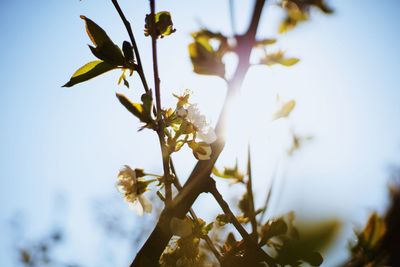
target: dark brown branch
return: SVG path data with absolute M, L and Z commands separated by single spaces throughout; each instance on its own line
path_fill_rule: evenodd
M 150 90 L 147 84 L 146 78 L 144 73 L 140 55 L 134 36 L 130 23 L 126 18 L 117 0 L 111 0 L 119 15 L 124 24 L 130 38 L 135 55 L 137 60 L 137 64 L 138 68 L 137 71 L 139 75 L 144 88 L 146 92 Z
M 248 146 L 248 154 L 247 169 L 248 179 L 246 185 L 248 198 L 250 213 L 250 221 L 252 228 L 252 232 L 251 237 L 252 235 L 253 240 L 257 242 L 258 235 L 257 228 L 256 214 L 254 204 L 254 200 L 252 184 L 252 175 L 251 162 L 250 143 Z
M 151 33 L 152 46 L 153 64 L 154 88 L 155 86 L 156 104 L 158 128 L 157 131 L 161 148 L 164 176 L 165 193 L 166 205 L 169 205 L 172 199 L 172 194 L 171 179 L 170 174 L 169 159 L 170 155 L 166 146 L 165 140 L 164 127 L 164 122 L 161 116 L 161 104 L 160 85 L 160 81 L 158 68 L 157 47 L 157 37 L 155 15 L 155 0 L 150 0 L 150 7 Z
M 255 40 L 255 36 L 263 7 L 266 0 L 257 0 L 254 8 L 251 23 L 245 35 L 238 37 L 238 47 L 236 51 L 239 58 L 238 66 L 233 77 L 228 83 L 228 89 L 226 98 L 216 127 L 217 141 L 211 145 L 212 153 L 210 160 L 198 161 L 182 190 L 162 212 L 158 221 L 153 231 L 150 235 L 132 263 L 130 267 L 149 267 L 158 266 L 160 256 L 164 250 L 172 236 L 169 226 L 170 219 L 174 217 L 183 218 L 187 213 L 199 195 L 204 192 L 207 192 L 212 181 L 209 177 L 211 170 L 223 149 L 225 144 L 223 136 L 223 131 L 229 103 L 228 99 L 238 91 L 250 66 L 249 61 L 250 54 Z

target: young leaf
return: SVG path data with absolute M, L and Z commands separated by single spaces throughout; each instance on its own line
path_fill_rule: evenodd
M 273 38 L 271 39 L 264 39 L 256 41 L 255 46 L 259 47 L 263 47 L 269 45 L 275 44 L 277 41 L 277 40 Z
M 155 14 L 155 28 L 156 36 L 159 37 L 163 38 L 164 36 L 168 36 L 176 31 L 177 30 L 173 28 L 173 24 L 170 12 L 164 11 L 162 11 Z M 145 36 L 150 36 L 152 31 L 151 26 L 152 24 L 150 15 L 146 15 L 145 22 Z
M 100 59 L 114 65 L 123 65 L 125 60 L 121 50 L 117 45 L 115 45 L 103 29 L 94 22 L 88 18 L 84 16 L 80 16 L 85 22 L 86 27 L 86 31 L 89 37 L 95 46 L 89 46 L 93 54 Z
M 83 82 L 100 75 L 111 70 L 115 68 L 116 67 L 106 62 L 99 60 L 95 61 L 93 61 L 86 64 L 80 68 L 74 73 L 70 79 L 63 87 L 71 87 L 75 85 L 76 84 Z
M 286 12 L 286 16 L 280 25 L 279 32 L 283 33 L 296 27 L 299 22 L 303 22 L 308 20 L 310 16 L 310 10 L 313 6 L 318 9 L 325 14 L 330 14 L 334 11 L 326 4 L 324 0 L 306 0 L 308 1 L 300 0 L 281 0 L 280 5 Z
M 134 62 L 134 58 L 133 49 L 130 43 L 131 42 L 125 41 L 123 43 L 122 49 L 123 47 L 123 53 L 125 58 L 127 62 L 132 63 Z
M 265 64 L 263 65 L 271 66 L 277 64 L 279 64 L 288 67 L 292 66 L 296 64 L 300 61 L 298 58 L 286 58 L 283 51 L 277 51 L 277 52 L 265 55 L 260 61 L 260 64 Z
M 203 38 L 197 38 L 194 42 L 189 45 L 189 53 L 191 61 L 193 65 L 193 71 L 196 73 L 206 75 L 215 75 L 223 78 L 225 75 L 225 66 L 222 60 L 221 55 L 218 54 L 209 43 L 207 39 Z
M 112 42 L 104 30 L 90 19 L 82 15 L 79 17 L 85 21 L 86 29 L 88 35 L 92 42 L 95 46 L 103 46 L 105 43 Z
M 261 233 L 261 239 L 260 244 L 262 245 L 266 244 L 269 239 L 273 237 L 285 234 L 288 230 L 288 227 L 286 223 L 283 219 L 284 218 L 279 218 L 277 219 L 272 219 L 267 222 L 262 228 Z
M 232 183 L 239 183 L 243 182 L 244 176 L 244 174 L 239 170 L 237 162 L 233 168 L 229 167 L 224 167 L 224 170 L 222 171 L 218 170 L 215 166 L 213 167 L 212 172 L 215 176 L 226 179 L 232 179 Z
M 151 121 L 151 117 L 149 118 L 144 110 L 143 105 L 138 103 L 134 103 L 129 100 L 125 95 L 117 93 L 116 95 L 122 105 L 130 112 L 135 116 L 142 122 L 146 123 L 150 123 Z
M 288 117 L 295 107 L 296 103 L 296 101 L 294 100 L 290 100 L 288 101 L 282 105 L 280 109 L 274 113 L 273 118 L 273 119 L 277 120 L 276 119 Z

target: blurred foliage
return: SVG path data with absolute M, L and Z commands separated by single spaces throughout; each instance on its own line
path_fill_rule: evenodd
M 327 5 L 325 0 L 280 0 L 279 4 L 285 11 L 286 15 L 283 21 L 281 22 L 279 30 L 280 33 L 284 33 L 296 27 L 300 23 L 309 20 L 310 16 L 311 9 L 317 9 L 326 14 L 330 14 L 333 13 L 333 9 Z
M 362 231 L 356 231 L 357 242 L 353 244 L 350 244 L 351 258 L 343 267 L 367 267 L 400 266 L 400 183 L 400 179 L 391 186 L 391 204 L 385 216 L 381 216 L 376 213 L 371 214 L 366 225 Z M 400 170 L 397 170 L 396 176 L 400 177 Z
M 166 36 L 170 35 L 176 31 L 177 30 L 173 28 L 173 24 L 170 12 L 164 11 L 162 11 L 155 14 L 155 29 L 154 31 L 157 37 L 162 38 Z M 144 32 L 145 36 L 149 36 L 153 30 L 152 27 L 151 19 L 151 15 L 149 14 L 150 15 L 146 15 L 145 22 L 145 27 Z

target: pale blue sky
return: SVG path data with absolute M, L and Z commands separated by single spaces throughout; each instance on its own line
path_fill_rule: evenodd
M 156 137 L 148 132 L 137 133 L 138 124 L 115 99 L 115 92 L 123 92 L 133 98 L 138 97 L 141 88 L 136 76 L 130 80 L 132 87 L 129 91 L 115 84 L 119 73 L 110 73 L 90 82 L 68 89 L 60 87 L 78 67 L 94 58 L 86 46 L 89 42 L 79 15 L 85 15 L 102 26 L 116 43 L 121 44 L 127 35 L 110 1 L 64 1 L 48 0 L 44 1 L 2 0 L 0 4 L 0 31 L 2 35 L 0 46 L 1 89 L 0 94 L 0 208 L 0 266 L 12 266 L 11 240 L 6 223 L 17 211 L 25 214 L 27 231 L 30 237 L 40 236 L 54 221 L 54 201 L 61 192 L 68 198 L 64 225 L 68 231 L 70 246 L 65 254 L 77 256 L 90 266 L 98 266 L 95 257 L 101 239 L 98 230 L 93 230 L 92 201 L 103 196 L 117 195 L 114 185 L 116 173 L 122 165 L 127 164 L 157 172 L 161 169 Z M 243 99 L 254 101 L 250 107 L 259 130 L 252 137 L 254 156 L 254 168 L 257 188 L 266 188 L 268 175 L 279 159 L 281 169 L 279 177 L 286 180 L 282 195 L 273 197 L 274 207 L 270 214 L 278 214 L 293 209 L 323 218 L 338 216 L 346 220 L 345 234 L 349 237 L 352 225 L 360 225 L 372 209 L 383 210 L 388 172 L 387 166 L 400 158 L 400 91 L 400 58 L 399 3 L 395 0 L 375 1 L 369 0 L 329 1 L 337 12 L 328 18 L 315 13 L 312 23 L 305 24 L 281 38 L 277 46 L 302 59 L 300 64 L 290 69 L 255 67 L 250 73 L 244 87 Z M 226 1 L 182 1 L 162 0 L 158 9 L 171 11 L 177 32 L 172 36 L 160 41 L 160 70 L 162 82 L 164 106 L 174 105 L 170 92 L 182 92 L 186 87 L 194 91 L 193 101 L 198 102 L 204 113 L 215 123 L 225 89 L 223 82 L 217 79 L 192 74 L 186 48 L 190 40 L 189 33 L 203 25 L 230 34 Z M 281 131 L 288 127 L 283 122 L 267 127 L 267 112 L 273 110 L 274 97 L 278 91 L 284 99 L 294 98 L 298 101 L 292 120 L 299 133 L 315 135 L 315 140 L 289 160 L 282 155 Z M 134 18 L 133 25 L 150 81 L 150 43 L 142 34 L 144 14 L 148 9 L 146 0 L 136 1 L 120 0 L 128 18 Z M 261 21 L 260 36 L 275 37 L 279 10 L 270 6 Z M 235 158 L 234 153 L 244 151 L 245 143 L 238 142 L 233 135 L 233 145 L 229 145 L 218 165 L 231 164 Z M 190 152 L 186 151 L 176 157 L 179 173 L 185 178 L 194 162 Z M 236 8 L 239 30 L 245 26 L 252 2 Z M 263 191 L 256 191 L 257 201 L 262 202 Z M 217 210 L 203 209 L 199 212 L 214 214 Z M 127 259 L 121 256 L 117 262 L 123 266 Z M 209 201 L 202 197 L 196 207 Z M 345 248 L 346 240 L 339 245 Z

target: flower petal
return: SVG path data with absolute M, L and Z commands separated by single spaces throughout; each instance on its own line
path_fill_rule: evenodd
M 149 213 L 153 212 L 152 211 L 152 204 L 147 198 L 142 195 L 141 194 L 138 198 L 139 201 L 142 207 L 144 212 Z
M 210 127 L 206 130 L 208 131 L 202 131 L 197 133 L 197 135 L 200 139 L 208 144 L 210 144 L 216 141 L 217 137 L 215 132 L 213 128 L 211 127 Z
M 129 208 L 135 212 L 140 216 L 143 216 L 144 212 L 144 210 L 140 202 L 139 204 L 139 201 L 135 201 L 133 202 L 128 202 L 128 204 Z

